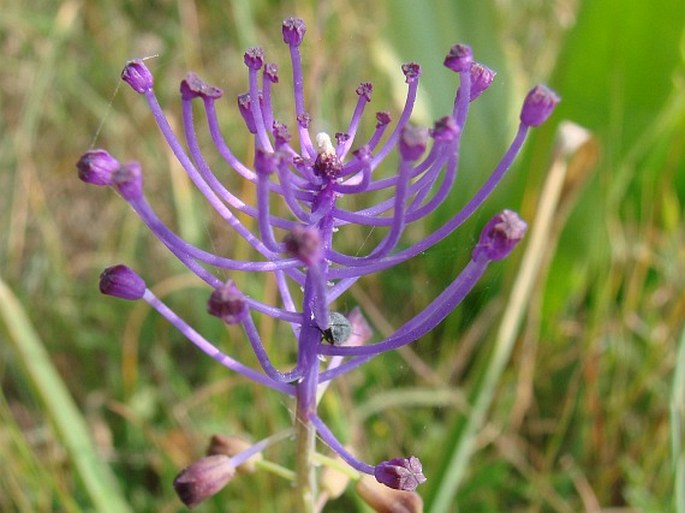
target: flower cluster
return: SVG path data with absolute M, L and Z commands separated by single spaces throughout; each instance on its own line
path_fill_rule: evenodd
M 297 146 L 286 124 L 276 118 L 272 108 L 272 92 L 279 80 L 277 65 L 266 62 L 262 48 L 250 48 L 244 55 L 249 89 L 236 100 L 246 127 L 255 139 L 251 166 L 237 159 L 220 131 L 214 104 L 224 93 L 190 72 L 180 85 L 184 146 L 176 136 L 155 97 L 153 76 L 142 60 L 129 61 L 120 76 L 132 89 L 144 97 L 163 136 L 187 174 L 212 207 L 260 256 L 255 261 L 241 261 L 216 255 L 188 243 L 161 221 L 144 195 L 142 167 L 136 162 L 122 163 L 101 148 L 86 152 L 77 164 L 80 179 L 91 184 L 114 187 L 152 232 L 186 267 L 209 285 L 208 313 L 227 323 L 241 325 L 262 369 L 253 369 L 219 350 L 154 295 L 135 271 L 118 264 L 101 273 L 100 291 L 123 299 L 144 299 L 201 350 L 227 368 L 265 386 L 295 398 L 295 434 L 298 440 L 298 486 L 313 495 L 311 455 L 317 436 L 353 468 L 393 489 L 412 492 L 426 479 L 417 456 L 395 458 L 373 465 L 363 462 L 344 447 L 317 413 L 317 402 L 330 381 L 378 355 L 416 341 L 442 321 L 472 289 L 490 262 L 506 258 L 523 236 L 527 226 L 513 211 L 504 210 L 487 223 L 467 265 L 425 309 L 417 314 L 387 338 L 370 344 L 371 331 L 358 308 L 344 315 L 331 307 L 361 276 L 385 270 L 422 253 L 456 230 L 483 202 L 500 181 L 521 148 L 528 130 L 546 121 L 559 100 L 546 86 L 536 85 L 523 102 L 518 131 L 502 159 L 477 193 L 437 230 L 412 246 L 396 249 L 406 226 L 432 214 L 446 199 L 456 179 L 461 138 L 470 104 L 489 87 L 496 73 L 474 60 L 469 46 L 453 45 L 443 63 L 460 77 L 452 111 L 428 129 L 409 124 L 421 76 L 421 67 L 414 62 L 401 66 L 407 90 L 404 106 L 395 123 L 388 112 L 375 113 L 375 130 L 365 140 L 358 140 L 360 121 L 372 96 L 373 84 L 364 82 L 356 89 L 357 103 L 346 130 L 331 136 L 309 130 L 315 124 L 305 108 L 302 63 L 299 48 L 307 28 L 300 18 L 287 18 L 282 25 L 282 36 L 290 51 L 294 89 L 294 119 Z M 234 476 L 239 465 L 289 434 L 277 434 L 243 450 L 210 454 L 181 472 L 173 484 L 183 502 L 192 507 L 221 489 Z M 229 168 L 256 187 L 256 204 L 252 207 L 233 194 L 214 173 L 200 151 L 193 116 L 193 102 L 201 103 L 214 145 Z M 297 360 L 289 370 L 278 370 L 272 363 L 252 318 L 257 312 L 288 324 L 297 342 Z M 279 306 L 268 305 L 244 294 L 234 280 L 221 281 L 212 270 L 274 273 L 280 296 Z M 349 255 L 335 249 L 334 234 L 353 224 L 386 230 L 383 239 L 365 255 Z M 389 198 L 359 211 L 339 207 L 339 198 L 371 191 L 387 191 Z M 380 177 L 381 165 L 394 149 L 398 154 L 396 172 Z M 283 200 L 293 215 L 284 218 L 271 212 L 273 197 Z M 248 230 L 236 213 L 254 217 L 258 233 Z

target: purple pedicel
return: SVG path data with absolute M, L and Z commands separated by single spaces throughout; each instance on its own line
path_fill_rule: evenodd
M 88 184 L 113 186 L 168 249 L 190 270 L 209 285 L 208 312 L 227 323 L 241 326 L 262 370 L 252 369 L 220 351 L 150 292 L 141 277 L 123 265 L 106 268 L 99 283 L 103 293 L 126 299 L 144 299 L 201 350 L 229 369 L 258 383 L 296 399 L 294 432 L 298 441 L 298 488 L 311 490 L 311 459 L 316 434 L 357 471 L 375 476 L 378 481 L 397 490 L 414 491 L 425 479 L 418 457 L 391 459 L 374 466 L 364 462 L 347 450 L 317 414 L 317 402 L 330 381 L 378 355 L 413 342 L 430 331 L 461 303 L 491 262 L 506 258 L 523 236 L 527 225 L 509 209 L 493 217 L 485 226 L 470 261 L 433 301 L 387 338 L 366 344 L 372 335 L 358 307 L 346 316 L 329 307 L 361 277 L 400 264 L 423 252 L 447 237 L 480 207 L 507 172 L 531 129 L 549 118 L 560 98 L 546 86 L 537 86 L 527 95 L 520 114 L 521 124 L 507 152 L 477 192 L 440 227 L 419 241 L 397 251 L 405 227 L 422 219 L 443 204 L 456 181 L 461 139 L 470 103 L 488 89 L 496 73 L 474 60 L 471 48 L 460 43 L 451 47 L 443 65 L 460 75 L 452 110 L 430 129 L 410 124 L 422 70 L 415 62 L 401 67 L 408 92 L 401 113 L 394 124 L 388 111 L 377 112 L 375 129 L 367 140 L 359 136 L 359 127 L 374 86 L 363 81 L 355 91 L 359 98 L 347 126 L 334 134 L 335 145 L 328 134 L 309 132 L 315 122 L 305 108 L 304 79 L 300 49 L 307 28 L 302 20 L 291 16 L 282 23 L 283 40 L 289 47 L 292 71 L 294 110 L 286 114 L 297 131 L 299 150 L 292 146 L 289 129 L 272 110 L 272 96 L 279 82 L 277 65 L 265 61 L 263 48 L 255 47 L 245 51 L 247 92 L 237 97 L 237 109 L 254 139 L 254 153 L 247 164 L 236 157 L 220 131 L 214 104 L 224 93 L 190 72 L 180 85 L 185 145 L 176 137 L 155 96 L 153 76 L 141 59 L 128 62 L 121 78 L 145 98 L 162 135 L 183 169 L 217 214 L 259 255 L 249 262 L 222 257 L 189 244 L 162 222 L 144 196 L 141 166 L 134 162 L 123 165 L 104 150 L 96 149 L 83 154 L 77 165 L 79 177 Z M 203 458 L 183 471 L 173 484 L 183 501 L 191 507 L 217 492 L 233 477 L 235 467 L 244 460 L 224 456 Z M 219 180 L 200 150 L 192 112 L 201 107 L 207 119 L 209 133 L 224 163 L 256 190 L 256 204 L 248 205 Z M 257 312 L 288 324 L 297 342 L 297 356 L 290 370 L 279 371 L 272 363 L 252 316 Z M 335 249 L 333 236 L 351 224 L 384 229 L 385 236 L 362 254 L 348 255 Z M 245 272 L 272 272 L 280 295 L 280 306 L 272 306 L 243 294 L 233 276 Z M 340 197 L 383 190 L 387 199 L 359 210 L 348 210 L 337 204 Z M 267 438 L 244 453 L 244 459 L 287 437 L 289 433 Z M 280 217 L 271 213 L 272 203 L 286 203 L 293 216 Z M 391 152 L 397 152 L 395 171 L 379 169 Z M 243 223 L 244 216 L 252 218 L 253 232 Z

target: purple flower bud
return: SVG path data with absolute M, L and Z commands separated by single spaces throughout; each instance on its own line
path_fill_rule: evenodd
M 436 121 L 433 129 L 431 130 L 431 134 L 434 139 L 438 141 L 450 141 L 456 139 L 459 133 L 459 127 L 458 127 L 455 119 L 451 116 L 446 116 Z
M 273 63 L 267 63 L 264 68 L 264 77 L 273 83 L 279 83 L 278 68 L 277 64 Z
M 213 291 L 208 301 L 208 313 L 212 315 L 221 318 L 226 324 L 237 324 L 246 318 L 248 311 L 244 297 L 235 284 L 234 281 L 229 279 L 222 285 Z
M 420 77 L 421 73 L 421 67 L 419 64 L 411 62 L 413 63 L 407 63 L 402 65 L 402 71 L 405 76 L 405 82 L 409 84 L 414 82 Z
M 175 478 L 173 484 L 175 490 L 180 499 L 187 507 L 192 508 L 196 506 L 206 499 L 214 495 L 224 488 L 235 475 L 235 470 L 230 457 L 223 455 L 213 455 L 202 458 L 184 469 Z
M 316 263 L 320 260 L 322 253 L 320 232 L 316 227 L 297 225 L 290 233 L 286 235 L 283 241 L 285 245 L 286 252 L 299 259 L 307 265 L 312 265 Z
M 282 146 L 286 144 L 291 140 L 291 136 L 286 125 L 279 121 L 275 120 L 272 127 L 272 131 L 275 141 L 276 148 Z
M 83 181 L 95 185 L 113 185 L 113 180 L 112 175 L 121 165 L 118 160 L 102 149 L 93 149 L 83 154 L 76 165 L 79 178 Z
M 475 262 L 483 259 L 491 261 L 500 260 L 508 256 L 524 235 L 528 225 L 514 212 L 510 210 L 505 210 L 495 216 L 486 224 L 481 233 L 479 241 L 476 245 L 472 253 L 472 257 Z
M 262 174 L 269 175 L 276 171 L 280 162 L 280 154 L 265 151 L 261 149 L 256 149 L 255 152 L 254 166 L 255 170 L 258 174 Z
M 303 40 L 306 30 L 306 25 L 302 19 L 295 17 L 287 17 L 282 24 L 282 33 L 284 42 L 290 46 L 296 47 L 300 45 Z
M 343 144 L 349 140 L 351 136 L 347 133 L 343 132 L 336 132 L 334 136 L 338 145 Z
M 331 179 L 337 178 L 341 171 L 343 166 L 338 156 L 334 153 L 323 152 L 318 154 L 313 166 L 314 173 L 319 176 Z
M 497 73 L 485 65 L 475 62 L 470 67 L 471 86 L 470 91 L 470 101 L 472 101 L 479 97 L 485 90 L 489 88 Z
M 376 128 L 387 125 L 391 122 L 392 118 L 389 112 L 381 111 L 376 113 Z
M 450 49 L 448 54 L 444 60 L 444 65 L 448 68 L 456 72 L 461 72 L 469 70 L 473 61 L 473 54 L 471 49 L 469 46 L 462 44 L 455 44 Z
M 408 161 L 413 161 L 417 159 L 422 155 L 426 148 L 429 135 L 429 132 L 427 128 L 408 125 L 401 132 L 399 143 L 399 149 L 402 159 Z
M 408 458 L 396 458 L 381 463 L 375 467 L 374 476 L 377 481 L 389 487 L 394 489 L 412 492 L 421 484 L 427 480 L 422 471 L 422 465 L 419 459 L 413 455 Z
M 187 75 L 185 79 L 181 81 L 180 87 L 180 91 L 183 100 L 190 100 L 198 97 L 205 98 L 217 99 L 222 97 L 223 91 L 219 88 L 208 84 L 202 80 L 194 73 L 190 71 Z
M 371 99 L 371 95 L 373 90 L 373 85 L 369 82 L 363 82 L 357 87 L 356 92 L 357 95 L 364 98 L 368 103 Z
M 297 121 L 299 126 L 303 128 L 308 129 L 311 122 L 311 117 L 308 112 L 307 114 L 306 112 L 297 116 Z
M 544 85 L 537 85 L 529 92 L 524 101 L 520 116 L 521 122 L 525 125 L 533 127 L 538 126 L 547 120 L 560 100 L 556 93 Z
M 135 200 L 141 198 L 143 194 L 143 185 L 141 165 L 137 162 L 133 161 L 119 167 L 112 175 L 113 183 L 123 198 L 129 201 Z
M 137 300 L 142 298 L 146 289 L 146 285 L 144 281 L 135 271 L 124 265 L 119 264 L 105 269 L 101 274 L 99 280 L 99 288 L 101 293 L 123 299 L 132 300 Z
M 121 79 L 127 83 L 137 92 L 142 94 L 152 89 L 154 82 L 153 76 L 145 64 L 141 59 L 136 59 L 126 63 L 124 68 L 121 73 Z
M 245 122 L 246 126 L 250 133 L 255 134 L 257 131 L 255 121 L 251 109 L 251 97 L 249 93 L 245 93 L 238 96 L 237 99 L 239 111 Z
M 254 47 L 247 50 L 244 54 L 244 62 L 247 66 L 249 68 L 253 70 L 260 70 L 264 63 L 264 52 L 263 48 L 259 47 Z

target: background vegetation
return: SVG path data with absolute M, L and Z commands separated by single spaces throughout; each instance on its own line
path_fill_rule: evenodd
M 122 261 L 137 269 L 162 297 L 230 353 L 251 362 L 247 343 L 203 314 L 207 292 L 170 257 L 115 194 L 79 183 L 73 164 L 90 145 L 105 147 L 121 159 L 140 159 L 146 171 L 146 188 L 165 218 L 190 239 L 237 257 L 249 256 L 194 196 L 159 137 L 141 98 L 118 84 L 118 72 L 128 58 L 158 54 L 150 63 L 164 107 L 178 120 L 177 84 L 189 69 L 222 87 L 229 99 L 247 88 L 241 52 L 258 43 L 281 67 L 280 108 L 288 106 L 287 54 L 280 40 L 280 20 L 294 13 L 304 18 L 310 27 L 304 46 L 311 113 L 334 132 L 349 119 L 357 82 L 371 79 L 376 87 L 372 108 L 398 111 L 399 64 L 414 59 L 425 69 L 417 121 L 433 120 L 449 109 L 456 85 L 454 75 L 440 66 L 447 49 L 457 40 L 471 44 L 478 59 L 498 71 L 496 83 L 471 109 L 458 186 L 450 204 L 427 223 L 409 230 L 408 242 L 436 226 L 481 183 L 512 136 L 521 100 L 534 82 L 547 81 L 564 99 L 550 123 L 535 132 L 513 171 L 482 212 L 454 236 L 410 264 L 363 281 L 343 302 L 341 310 L 360 304 L 379 334 L 388 333 L 433 298 L 466 260 L 476 232 L 491 212 L 507 207 L 549 222 L 536 246 L 522 247 L 506 262 L 494 266 L 474 294 L 431 335 L 401 353 L 380 358 L 334 385 L 321 409 L 338 433 L 371 461 L 413 451 L 421 457 L 429 480 L 421 489 L 428 512 L 638 512 L 685 511 L 683 424 L 685 420 L 685 355 L 677 356 L 685 309 L 685 161 L 684 2 L 623 2 L 616 0 L 532 0 L 238 1 L 172 2 L 8 0 L 0 18 L 0 374 L 0 510 L 28 512 L 169 512 L 182 510 L 170 486 L 176 471 L 203 452 L 207 437 L 214 432 L 247 434 L 255 439 L 289 423 L 289 403 L 230 374 L 200 355 L 147 307 L 99 296 L 96 278 L 103 267 Z M 283 479 L 263 472 L 238 479 L 200 511 L 289 512 L 289 486 Z M 590 129 L 594 139 L 573 156 L 555 154 L 555 134 L 562 119 Z M 221 106 L 223 125 L 240 157 L 251 153 L 231 100 Z M 553 161 L 568 171 L 557 202 L 539 204 Z M 252 295 L 273 301 L 274 284 L 252 276 L 239 278 Z M 275 351 L 285 344 L 279 327 L 262 318 L 260 329 Z M 326 511 L 365 511 L 352 489 Z M 287 465 L 293 449 L 285 444 L 268 455 Z M 539 256 L 534 275 L 522 274 L 522 261 Z M 349 249 L 360 248 L 364 233 L 341 241 Z M 523 296 L 511 297 L 522 283 L 530 285 Z

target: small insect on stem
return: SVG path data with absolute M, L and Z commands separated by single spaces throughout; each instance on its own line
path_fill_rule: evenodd
M 324 330 L 319 329 L 322 336 L 320 341 L 325 341 L 332 345 L 342 345 L 350 337 L 352 330 L 351 322 L 341 313 L 331 311 L 329 314 L 329 327 Z

